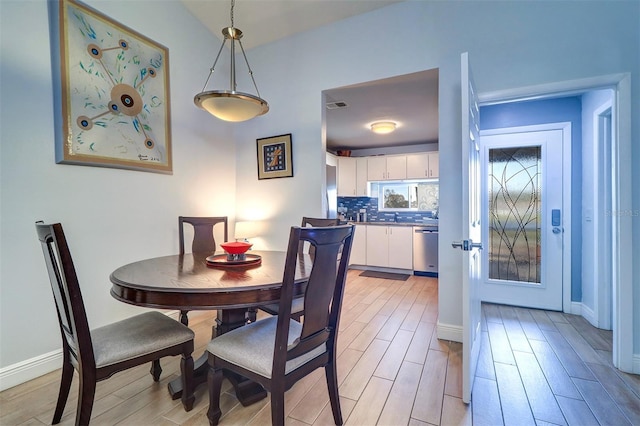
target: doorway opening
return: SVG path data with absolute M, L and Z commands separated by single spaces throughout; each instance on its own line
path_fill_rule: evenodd
M 581 213 L 582 224 L 589 223 L 594 228 L 592 244 L 610 248 L 606 268 L 600 268 L 592 286 L 582 287 L 578 298 L 574 297 L 569 307 L 563 307 L 564 312 L 578 313 L 592 322 L 606 322 L 607 317 L 611 318 L 613 333 L 613 364 L 622 371 L 633 372 L 633 333 L 632 302 L 627 295 L 632 293 L 631 264 L 631 219 L 618 212 L 631 211 L 631 166 L 630 162 L 631 148 L 630 140 L 631 134 L 630 74 L 619 74 L 504 91 L 479 95 L 481 106 L 499 104 L 538 99 L 548 99 L 578 95 L 582 96 L 608 90 L 611 94 L 610 107 L 605 103 L 600 105 L 601 110 L 594 113 L 594 134 L 593 153 L 588 157 L 592 162 L 582 162 L 583 166 L 595 163 L 596 172 L 592 178 L 598 186 L 591 209 L 587 207 Z M 611 286 L 611 304 L 606 302 L 595 304 L 596 300 L 606 298 L 607 284 L 597 285 L 600 274 L 610 276 Z M 606 249 L 594 254 L 589 266 L 601 262 Z M 591 296 L 594 310 L 590 313 L 586 304 Z M 590 275 L 592 271 L 585 271 L 584 276 Z M 607 305 L 611 310 L 611 316 L 607 311 Z
M 564 160 L 571 158 L 571 121 L 518 127 L 502 128 L 481 132 L 482 195 L 482 239 L 486 248 L 482 252 L 483 262 L 481 288 L 481 301 L 561 311 L 571 302 L 570 285 L 562 285 L 571 282 L 571 263 L 572 229 L 571 179 L 572 163 Z

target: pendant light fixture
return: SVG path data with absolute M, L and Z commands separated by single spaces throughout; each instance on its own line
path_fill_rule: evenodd
M 231 26 L 222 29 L 224 38 L 201 93 L 195 95 L 194 102 L 198 107 L 207 111 L 214 116 L 224 121 L 237 122 L 245 121 L 266 113 L 269 109 L 268 103 L 260 97 L 259 92 L 240 39 L 243 34 L 241 30 L 234 27 L 234 12 L 235 0 L 231 0 Z M 230 90 L 219 90 L 205 91 L 227 39 L 231 41 L 230 50 L 231 55 L 230 62 Z M 256 95 L 236 91 L 235 58 L 235 41 L 238 42 L 256 91 Z

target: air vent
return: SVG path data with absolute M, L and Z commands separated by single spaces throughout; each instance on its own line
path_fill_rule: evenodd
M 326 104 L 327 109 L 331 110 L 334 109 L 344 108 L 348 107 L 347 103 L 343 101 L 339 101 L 335 102 L 330 102 Z

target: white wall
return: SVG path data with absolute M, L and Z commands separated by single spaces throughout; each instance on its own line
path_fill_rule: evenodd
M 639 116 L 640 85 L 636 75 L 640 70 L 640 30 L 638 26 L 640 3 L 630 2 L 433 2 L 421 1 L 400 3 L 252 50 L 249 57 L 262 95 L 270 102 L 271 110 L 268 115 L 237 129 L 238 164 L 253 165 L 256 138 L 292 132 L 293 136 L 295 178 L 256 182 L 254 170 L 248 169 L 247 175 L 237 177 L 238 215 L 258 209 L 273 227 L 268 237 L 269 247 L 284 248 L 286 241 L 286 228 L 304 214 L 320 214 L 323 167 L 321 92 L 328 89 L 439 67 L 439 124 L 440 180 L 441 190 L 439 323 L 461 327 L 461 253 L 450 248 L 450 242 L 461 238 L 461 169 L 460 54 L 468 50 L 479 92 L 487 92 L 623 72 L 633 72 L 633 117 Z M 635 210 L 640 204 L 640 184 L 633 188 Z M 640 122 L 634 120 L 632 132 L 636 141 L 640 138 Z M 637 144 L 633 148 L 633 162 L 640 165 L 640 151 Z M 634 242 L 640 235 L 639 219 L 634 219 Z M 635 291 L 635 306 L 640 307 L 640 291 Z M 640 279 L 635 273 L 634 289 L 640 289 Z M 640 352 L 640 335 L 635 342 L 635 353 Z M 635 327 L 640 330 L 640 314 L 636 313 Z M 634 170 L 634 182 L 640 181 L 640 171 Z M 637 260 L 640 252 L 636 245 L 634 255 Z
M 1 176 L 0 341 L 0 369 L 61 348 L 61 341 L 42 253 L 35 234 L 34 222 L 39 219 L 63 223 L 75 261 L 91 326 L 100 326 L 142 311 L 116 301 L 110 295 L 109 273 L 119 266 L 142 258 L 175 253 L 178 246 L 177 215 L 233 215 L 235 207 L 235 149 L 230 128 L 194 106 L 193 97 L 202 87 L 218 42 L 177 2 L 153 2 L 89 1 L 98 10 L 168 47 L 170 59 L 173 166 L 173 175 L 167 175 L 114 169 L 55 164 L 52 81 L 46 1 L 1 1 L 1 119 L 0 170 Z
M 450 248 L 450 242 L 461 237 L 460 53 L 468 50 L 480 93 L 620 72 L 632 72 L 632 117 L 640 117 L 640 5 L 637 1 L 609 2 L 476 2 L 403 2 L 249 51 L 248 56 L 262 96 L 268 100 L 272 109 L 267 115 L 233 127 L 233 141 L 227 129 L 192 108 L 191 100 L 212 60 L 211 40 L 176 1 L 90 1 L 99 9 L 169 47 L 171 55 L 174 161 L 174 176 L 53 164 L 52 104 L 48 54 L 46 9 L 44 1 L 2 1 L 2 200 L 1 367 L 41 354 L 60 346 L 46 278 L 32 224 L 38 218 L 66 221 L 94 326 L 131 314 L 135 309 L 114 302 L 108 295 L 108 273 L 118 265 L 146 256 L 173 252 L 177 243 L 175 224 L 179 212 L 225 214 L 235 195 L 238 219 L 263 218 L 270 225 L 261 246 L 284 249 L 289 227 L 303 215 L 321 215 L 325 162 L 322 135 L 322 90 L 439 67 L 439 138 L 441 195 L 439 320 L 443 325 L 461 326 L 461 253 Z M 256 138 L 293 133 L 294 177 L 257 181 Z M 634 284 L 635 330 L 640 330 L 640 275 L 635 265 Z M 633 164 L 640 164 L 640 120 L 633 121 Z M 633 207 L 640 212 L 640 185 L 633 186 Z M 634 218 L 634 242 L 640 241 L 640 219 Z M 34 318 L 35 311 L 49 319 L 41 321 L 17 321 L 21 318 Z M 633 257 L 639 265 L 640 248 L 635 244 Z M 633 182 L 640 182 L 640 169 L 634 168 Z M 640 354 L 640 337 L 636 331 L 635 352 Z M 13 43 L 15 34 L 21 34 L 20 43 Z M 237 164 L 236 183 L 231 177 Z M 235 142 L 236 163 L 231 158 Z

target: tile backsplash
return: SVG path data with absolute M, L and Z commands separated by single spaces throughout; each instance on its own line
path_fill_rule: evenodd
M 429 211 L 401 212 L 385 211 L 378 211 L 378 198 L 364 197 L 337 197 L 338 208 L 342 207 L 347 209 L 345 215 L 347 219 L 356 220 L 359 209 L 366 209 L 367 215 L 367 221 L 372 222 L 392 222 L 419 223 L 425 218 L 431 218 L 433 214 Z

